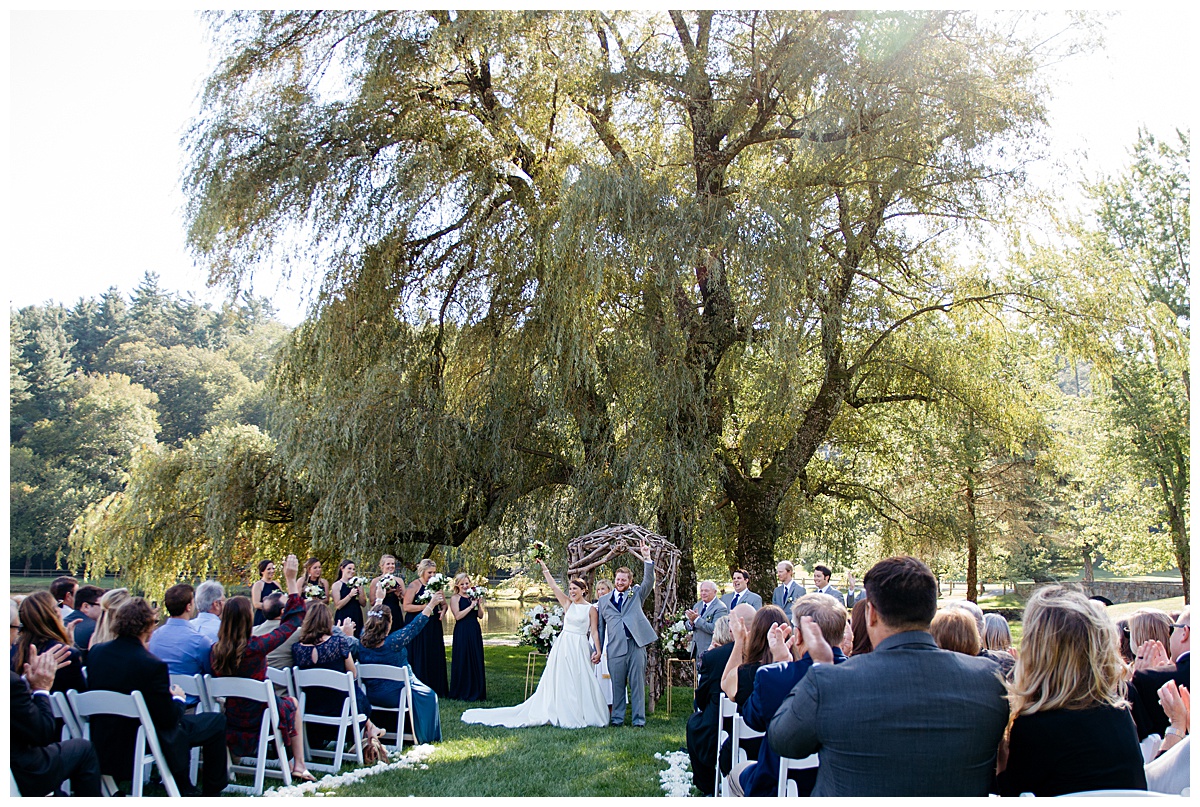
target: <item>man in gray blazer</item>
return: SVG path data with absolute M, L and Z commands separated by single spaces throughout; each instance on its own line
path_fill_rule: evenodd
M 790 561 L 784 560 L 778 563 L 776 569 L 777 578 L 781 584 L 775 588 L 772 597 L 772 604 L 784 609 L 786 613 L 790 613 L 793 604 L 806 593 L 804 587 L 794 580 L 794 566 Z
M 689 650 L 693 659 L 699 660 L 710 646 L 715 623 L 720 617 L 729 613 L 727 606 L 717 598 L 717 587 L 713 580 L 704 580 L 699 585 L 699 600 L 692 609 L 685 611 L 685 624 L 692 633 L 692 639 L 689 645 Z
M 814 568 L 813 577 L 816 587 L 812 593 L 821 593 L 831 595 L 845 606 L 845 598 L 839 590 L 833 587 L 831 580 L 831 570 L 825 565 L 818 564 Z
M 601 598 L 597 604 L 599 619 L 599 643 L 607 650 L 608 662 L 613 691 L 612 725 L 617 726 L 624 724 L 626 712 L 626 689 L 627 683 L 632 707 L 632 726 L 645 726 L 645 681 L 646 647 L 658 638 L 643 609 L 643 604 L 654 583 L 654 568 L 648 543 L 643 542 L 641 549 L 644 567 L 642 584 L 632 585 L 632 571 L 624 566 L 614 574 L 614 591 Z M 593 663 L 598 663 L 601 655 L 598 647 L 592 656 Z
M 763 605 L 761 596 L 748 589 L 749 573 L 743 569 L 737 569 L 732 574 L 733 591 L 722 595 L 721 599 L 731 612 L 737 605 L 745 603 L 750 605 L 756 610 L 760 609 Z
M 856 655 L 835 668 L 831 649 L 809 618 L 802 619 L 805 641 L 815 665 L 786 698 L 768 727 L 767 740 L 779 755 L 798 759 L 819 752 L 820 762 L 813 796 L 986 796 L 996 762 L 996 751 L 1009 716 L 1005 690 L 992 661 L 939 649 L 927 629 L 936 611 L 936 581 L 926 565 L 912 557 L 893 557 L 877 563 L 864 578 L 867 597 L 867 630 L 874 646 L 873 653 Z

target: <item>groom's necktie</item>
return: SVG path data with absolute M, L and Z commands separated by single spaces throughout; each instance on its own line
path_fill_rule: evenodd
M 618 612 L 622 612 L 624 596 L 623 592 L 618 594 L 617 603 L 617 608 Z

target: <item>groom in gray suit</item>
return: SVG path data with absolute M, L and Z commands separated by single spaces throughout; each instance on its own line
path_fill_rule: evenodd
M 613 689 L 611 724 L 617 726 L 624 724 L 626 712 L 626 684 L 632 704 L 632 726 L 645 726 L 645 683 L 646 647 L 658 638 L 643 609 L 643 603 L 654 584 L 654 568 L 648 544 L 643 541 L 641 557 L 644 563 L 643 582 L 637 585 L 632 585 L 633 575 L 629 568 L 622 567 L 616 571 L 614 578 L 615 590 L 601 598 L 598 603 L 600 645 L 607 650 L 609 670 Z M 598 647 L 592 656 L 593 663 L 598 663 L 601 653 Z

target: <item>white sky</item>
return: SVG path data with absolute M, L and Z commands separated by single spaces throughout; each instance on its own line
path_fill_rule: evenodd
M 13 308 L 54 300 L 71 305 L 80 297 L 97 296 L 113 284 L 128 295 L 147 270 L 159 273 L 163 287 L 217 302 L 223 293 L 205 288 L 205 274 L 184 250 L 183 197 L 179 187 L 185 156 L 179 142 L 210 64 L 206 34 L 193 11 L 15 12 L 9 14 L 9 177 L 8 300 Z M 1176 128 L 1190 128 L 1196 92 L 1194 12 L 1181 7 L 1148 7 L 1119 14 L 1107 23 L 1106 48 L 1071 60 L 1056 69 L 1050 134 L 1053 152 L 1073 178 L 1115 172 L 1123 166 L 1140 125 L 1166 137 Z M 260 275 L 254 292 L 271 297 L 285 323 L 296 325 L 304 314 L 299 292 Z M 1063 184 L 1049 165 L 1033 176 L 1040 182 Z

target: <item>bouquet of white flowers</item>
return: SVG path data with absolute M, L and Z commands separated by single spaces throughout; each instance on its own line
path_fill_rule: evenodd
M 450 586 L 450 580 L 446 575 L 439 573 L 434 573 L 425 583 L 425 590 L 414 600 L 419 603 L 428 603 L 432 598 L 433 593 L 443 591 Z
M 526 566 L 533 567 L 537 566 L 539 560 L 545 561 L 549 554 L 549 548 L 547 544 L 539 540 L 534 540 L 526 550 Z
M 533 645 L 539 652 L 548 653 L 561 630 L 563 625 L 564 609 L 560 606 L 556 605 L 549 609 L 541 605 L 536 605 L 523 613 L 517 632 L 518 645 Z
M 359 588 L 360 590 L 364 590 L 369 581 L 369 578 L 361 576 L 353 576 L 348 582 L 349 588 Z
M 385 594 L 397 588 L 400 584 L 399 578 L 392 574 L 382 574 L 378 580 L 378 586 Z
M 324 599 L 325 595 L 325 591 L 323 587 L 318 584 L 311 584 L 311 583 L 304 586 L 303 593 L 305 600 Z
M 660 647 L 665 655 L 676 658 L 685 659 L 689 657 L 688 647 L 689 643 L 688 636 L 690 632 L 686 626 L 686 619 L 683 613 L 673 615 L 666 625 L 659 640 Z
M 468 588 L 466 591 L 466 595 L 469 599 L 476 600 L 485 598 L 489 593 L 487 588 L 481 585 L 477 585 Z

